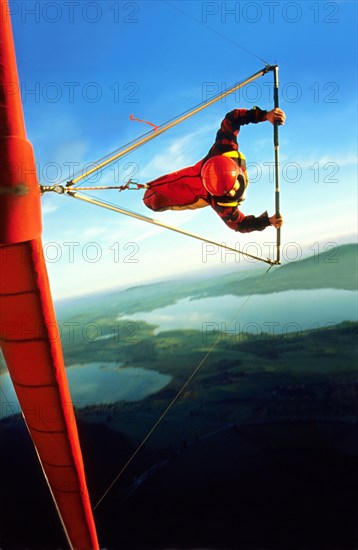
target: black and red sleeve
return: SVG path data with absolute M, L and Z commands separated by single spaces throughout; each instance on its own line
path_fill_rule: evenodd
M 216 202 L 214 197 L 211 197 L 211 202 L 209 203 L 223 221 L 230 229 L 243 233 L 248 233 L 254 231 L 261 231 L 271 225 L 269 219 L 267 212 L 262 213 L 260 216 L 256 217 L 252 215 L 245 216 L 237 207 L 229 207 L 219 206 Z
M 249 110 L 245 109 L 236 109 L 226 114 L 217 133 L 215 142 L 210 151 L 208 156 L 219 155 L 232 150 L 238 150 L 238 144 L 237 137 L 241 126 L 252 123 L 256 123 L 265 121 L 267 111 L 262 110 L 258 107 Z

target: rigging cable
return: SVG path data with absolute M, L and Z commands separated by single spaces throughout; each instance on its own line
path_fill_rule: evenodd
M 173 9 L 200 25 L 209 30 L 221 38 L 232 44 L 260 60 L 269 65 L 269 63 L 259 56 L 252 51 L 245 47 L 244 47 L 228 37 L 227 35 L 220 33 L 211 27 L 206 24 L 205 22 L 201 21 L 190 15 L 181 9 L 173 5 L 169 2 L 165 0 L 162 0 L 163 3 Z M 240 3 L 235 3 L 238 5 Z
M 278 66 L 266 65 L 263 69 L 225 91 L 218 94 L 208 101 L 204 102 L 157 128 L 155 132 L 151 131 L 143 135 L 103 158 L 90 169 L 67 182 L 65 187 L 60 184 L 49 186 L 41 186 L 41 192 L 54 191 L 60 194 L 66 194 L 73 197 L 147 222 L 191 237 L 229 250 L 272 265 L 280 264 L 280 250 L 281 234 L 280 229 L 276 229 L 277 233 L 276 244 L 276 260 L 255 256 L 202 237 L 171 226 L 104 201 L 100 201 L 96 199 L 77 192 L 76 184 L 115 161 L 178 124 L 209 106 L 270 71 L 274 71 L 274 95 L 275 107 L 278 107 Z M 274 123 L 275 175 L 275 192 L 276 218 L 279 214 L 279 177 L 278 166 L 279 160 L 278 153 L 279 149 L 278 142 L 278 122 Z M 146 186 L 129 181 L 125 186 L 117 186 L 85 187 L 84 190 L 105 189 L 117 189 L 121 191 L 125 189 L 133 189 L 132 185 L 139 189 Z
M 275 106 L 278 106 L 278 67 L 267 66 L 248 79 L 234 86 L 225 92 L 185 113 L 172 121 L 160 127 L 154 132 L 148 133 L 135 140 L 108 158 L 103 159 L 102 163 L 67 183 L 67 189 L 61 185 L 56 185 L 51 188 L 43 189 L 43 191 L 52 190 L 92 204 L 106 208 L 111 210 L 191 237 L 212 244 L 217 245 L 232 251 L 270 264 L 265 274 L 269 272 L 272 266 L 279 264 L 279 250 L 277 250 L 277 261 L 252 255 L 191 233 L 166 224 L 104 201 L 100 201 L 92 197 L 77 192 L 76 183 L 128 153 L 193 115 L 222 98 L 271 70 L 275 70 Z M 220 334 L 210 348 L 154 425 L 94 507 L 93 511 L 97 508 L 128 466 L 168 413 L 188 385 L 216 347 L 221 337 Z M 277 123 L 274 127 L 275 160 L 276 168 L 275 194 L 276 200 L 276 215 L 279 211 L 278 153 L 278 127 Z M 256 284 L 253 290 L 244 302 L 229 324 L 233 322 L 245 306 L 255 291 Z M 280 241 L 278 235 L 277 242 L 277 247 Z
M 84 193 L 79 193 L 72 190 L 68 192 L 64 189 L 64 193 L 71 197 L 87 202 L 96 206 L 102 207 L 151 224 L 179 233 L 212 245 L 217 246 L 235 253 L 272 265 L 277 265 L 276 261 L 271 259 L 251 254 L 243 251 L 212 240 L 201 236 L 167 224 L 156 219 L 147 217 L 127 209 L 118 206 L 106 201 L 101 201 Z
M 120 158 L 136 149 L 187 119 L 241 88 L 251 82 L 259 78 L 271 70 L 274 70 L 274 66 L 266 65 L 265 67 L 246 79 L 234 85 L 225 91 L 219 93 L 212 98 L 186 111 L 180 115 L 157 127 L 156 132 L 150 131 L 140 136 L 123 147 L 116 150 L 95 162 L 93 167 L 83 173 L 78 173 L 73 179 L 68 182 L 68 185 L 73 186 L 82 180 L 87 178 L 94 173 L 111 164 Z
M 174 405 L 200 369 L 206 362 L 208 358 L 217 346 L 223 335 L 219 334 L 212 345 L 179 390 L 166 408 L 144 438 L 140 444 L 132 454 L 114 479 L 94 506 L 92 511 L 95 511 L 102 502 L 125 471 L 148 440 L 164 419 Z M 271 265 L 256 281 L 250 294 L 246 298 L 243 303 L 228 324 L 228 328 L 232 325 L 257 289 L 258 283 L 261 282 L 262 277 L 268 273 L 272 267 Z
M 14 416 L 16 413 L 14 403 L 11 403 L 6 394 L 3 388 L 0 383 L 0 391 L 2 394 L 6 403 L 8 405 L 8 409 Z M 0 417 L 2 421 L 3 418 L 2 415 L 2 411 L 1 409 L 1 413 Z M 1 400 L 0 402 L 1 404 Z

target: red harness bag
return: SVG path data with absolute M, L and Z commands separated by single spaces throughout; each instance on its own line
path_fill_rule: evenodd
M 208 206 L 207 198 L 208 194 L 203 185 L 200 175 L 202 166 L 204 161 L 200 160 L 197 164 L 158 178 L 148 183 L 149 187 L 144 194 L 143 201 L 147 207 L 155 211 L 194 209 Z

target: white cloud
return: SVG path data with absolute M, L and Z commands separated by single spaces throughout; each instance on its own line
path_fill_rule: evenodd
M 81 232 L 81 241 L 95 241 L 108 248 L 115 242 L 128 242 L 133 241 L 140 243 L 146 240 L 151 239 L 164 231 L 169 232 L 166 228 L 159 225 L 161 223 L 180 229 L 184 226 L 191 223 L 198 215 L 197 211 L 185 210 L 183 211 L 170 211 L 158 213 L 154 213 L 153 218 L 148 210 L 149 216 L 144 213 L 144 217 L 160 223 L 158 224 L 144 221 L 125 216 L 116 217 L 100 226 L 90 227 Z
M 42 212 L 43 216 L 45 216 L 51 214 L 55 212 L 59 209 L 58 206 L 51 202 L 46 202 L 48 203 L 43 203 L 42 208 Z
M 190 133 L 176 139 L 171 143 L 163 144 L 163 152 L 157 153 L 141 170 L 145 179 L 149 179 L 158 177 L 164 174 L 172 172 L 194 164 L 207 154 L 202 152 L 202 143 L 207 141 L 207 147 L 204 151 L 208 151 L 214 139 L 210 140 L 210 135 L 212 135 L 213 129 L 217 129 L 217 123 L 213 124 L 202 126 Z

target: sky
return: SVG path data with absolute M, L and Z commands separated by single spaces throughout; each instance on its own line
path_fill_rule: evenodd
M 282 234 L 282 262 L 288 262 L 329 249 L 334 245 L 357 240 L 357 2 L 336 2 L 154 1 L 64 1 L 10 1 L 21 90 L 28 137 L 34 147 L 40 184 L 51 185 L 68 180 L 77 172 L 152 129 L 144 123 L 130 120 L 130 115 L 159 126 L 262 69 L 266 63 L 279 65 L 279 102 L 288 119 L 280 131 L 280 162 L 281 208 L 284 219 Z M 54 300 L 198 272 L 241 270 L 264 265 L 161 228 L 61 195 L 49 192 L 43 196 L 43 243 Z M 272 72 L 221 100 L 123 158 L 83 183 L 87 185 L 123 185 L 130 177 L 142 183 L 197 162 L 207 154 L 224 114 L 236 108 L 273 108 Z M 272 257 L 277 232 L 272 228 L 244 235 L 228 229 L 211 208 L 181 212 L 153 213 L 142 204 L 142 191 L 97 191 L 92 194 L 100 199 L 253 254 Z M 242 207 L 244 214 L 274 213 L 273 128 L 269 122 L 243 127 L 238 144 L 246 157 L 251 181 L 248 196 Z

